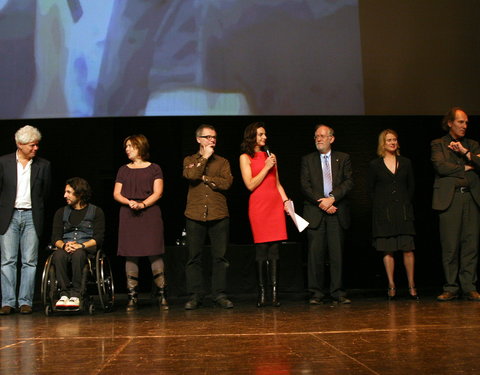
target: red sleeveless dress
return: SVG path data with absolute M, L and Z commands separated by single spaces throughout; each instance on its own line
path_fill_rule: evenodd
M 286 240 L 287 236 L 285 215 L 283 207 L 283 202 L 276 186 L 277 181 L 276 176 L 276 167 L 273 167 L 259 186 L 251 193 L 249 201 L 249 216 L 254 242 L 255 243 L 260 243 Z M 254 177 L 263 169 L 267 155 L 265 152 L 256 152 L 253 158 L 250 158 L 251 164 L 252 177 Z

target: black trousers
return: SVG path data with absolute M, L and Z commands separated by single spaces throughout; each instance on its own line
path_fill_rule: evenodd
M 453 200 L 449 208 L 439 214 L 439 221 L 440 237 L 442 249 L 442 260 L 446 282 L 443 290 L 458 294 L 460 287 L 465 294 L 476 290 L 479 235 L 479 209 L 469 192 L 455 192 Z
M 73 253 L 69 253 L 61 249 L 58 249 L 53 254 L 53 263 L 55 267 L 56 275 L 57 280 L 61 289 L 60 294 L 61 296 L 76 297 L 81 297 L 83 292 L 82 287 L 82 280 L 83 270 L 87 261 L 87 252 L 83 249 L 78 249 Z M 69 277 L 68 266 L 71 262 L 72 274 L 72 278 Z M 71 283 L 73 287 L 69 287 Z
M 201 300 L 206 293 L 203 280 L 202 254 L 207 233 L 211 243 L 212 266 L 211 289 L 211 295 L 214 300 L 225 297 L 226 283 L 226 271 L 229 265 L 228 261 L 225 259 L 225 255 L 229 238 L 229 218 L 205 222 L 187 219 L 186 223 L 187 239 L 187 243 L 189 251 L 189 258 L 186 267 L 186 280 L 187 292 L 194 298 Z
M 328 291 L 331 297 L 336 298 L 346 295 L 343 286 L 342 278 L 343 260 L 344 229 L 340 226 L 337 215 L 326 215 L 318 227 L 313 229 L 307 228 L 308 248 L 308 288 L 314 298 L 323 298 Z M 325 273 L 327 259 L 330 267 L 330 285 L 328 290 L 325 285 L 326 274 Z

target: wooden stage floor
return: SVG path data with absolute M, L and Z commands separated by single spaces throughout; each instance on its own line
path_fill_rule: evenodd
M 380 297 L 354 297 L 352 305 L 333 305 L 309 306 L 300 299 L 284 295 L 282 307 L 256 309 L 254 296 L 241 296 L 232 299 L 237 304 L 233 310 L 225 310 L 207 305 L 195 311 L 184 311 L 183 306 L 185 299 L 172 300 L 171 311 L 161 313 L 146 298 L 138 311 L 126 314 L 123 308 L 125 300 L 119 300 L 115 312 L 73 316 L 57 315 L 46 317 L 38 305 L 34 314 L 23 316 L 18 314 L 0 317 L 0 374 L 7 374 L 272 374 L 480 374 L 480 303 L 461 300 L 442 303 L 436 302 L 433 296 L 427 296 L 419 302 L 404 300 L 389 302 Z

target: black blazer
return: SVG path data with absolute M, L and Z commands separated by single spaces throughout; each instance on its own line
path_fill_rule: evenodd
M 433 191 L 432 208 L 436 210 L 446 210 L 451 204 L 459 177 L 467 179 L 472 196 L 477 205 L 480 206 L 480 180 L 478 174 L 480 167 L 480 158 L 477 156 L 480 152 L 480 148 L 479 143 L 473 140 L 465 138 L 462 141 L 462 145 L 471 151 L 471 163 L 475 170 L 466 172 L 464 170 L 466 159 L 458 158 L 455 152 L 449 149 L 448 146 L 451 141 L 451 137 L 447 135 L 431 142 L 431 158 L 435 172 L 435 177 Z
M 368 180 L 370 196 L 373 202 L 372 209 L 372 237 L 390 237 L 404 234 L 415 235 L 414 222 L 414 215 L 412 201 L 414 190 L 414 177 L 411 163 L 408 158 L 401 156 L 397 156 L 397 169 L 395 174 L 391 173 L 385 164 L 383 158 L 377 158 L 371 161 L 369 165 L 369 175 Z
M 303 215 L 306 220 L 310 223 L 308 228 L 317 228 L 325 216 L 329 215 L 319 208 L 317 200 L 324 197 L 323 176 L 319 152 L 317 151 L 303 157 L 301 163 L 301 189 L 305 199 Z M 351 163 L 349 155 L 343 152 L 331 151 L 332 182 L 333 188 L 332 193 L 336 199 L 334 205 L 339 210 L 333 215 L 338 215 L 338 220 L 343 229 L 347 229 L 350 225 L 350 218 L 349 205 L 346 196 L 353 186 Z
M 0 234 L 3 235 L 7 231 L 14 212 L 14 208 L 17 190 L 17 176 L 16 153 L 0 156 Z M 45 208 L 45 201 L 50 192 L 51 180 L 51 173 L 50 162 L 39 157 L 34 157 L 31 168 L 31 191 L 32 213 L 35 229 L 39 237 L 43 230 L 43 223 Z

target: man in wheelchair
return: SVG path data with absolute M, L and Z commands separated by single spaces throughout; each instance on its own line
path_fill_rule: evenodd
M 56 272 L 57 281 L 60 288 L 60 298 L 54 306 L 58 309 L 76 309 L 80 307 L 83 291 L 82 283 L 83 271 L 87 261 L 88 253 L 93 254 L 102 246 L 105 229 L 105 221 L 104 214 L 101 208 L 89 203 L 91 196 L 91 188 L 87 181 L 78 177 L 74 177 L 67 180 L 64 195 L 67 205 L 57 210 L 53 219 L 52 239 L 55 249 L 53 256 L 53 262 Z M 71 262 L 72 278 L 69 277 L 68 266 Z

